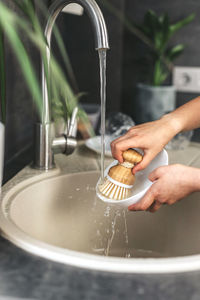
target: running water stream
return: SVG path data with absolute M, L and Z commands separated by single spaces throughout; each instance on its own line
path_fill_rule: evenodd
M 105 182 L 104 181 L 104 177 L 105 161 L 104 156 L 105 158 L 105 124 L 106 102 L 106 49 L 101 49 L 97 51 L 99 52 L 99 53 L 100 75 L 100 86 L 101 108 L 101 167 L 101 183 Z M 104 250 L 104 255 L 108 256 L 109 254 L 116 231 L 115 229 L 116 225 L 117 218 L 122 217 L 124 218 L 124 230 L 122 234 L 124 234 L 125 238 L 125 244 L 128 245 L 128 233 L 126 219 L 125 211 L 123 211 L 123 216 L 121 216 L 121 214 L 119 210 L 115 210 L 113 219 L 110 219 L 111 225 L 111 235 L 108 237 L 107 244 Z M 105 216 L 109 217 L 110 206 L 109 208 L 108 206 L 105 212 Z
M 105 164 L 104 160 L 105 152 L 105 121 L 106 101 L 106 49 L 102 49 L 98 50 L 99 54 L 100 72 L 100 87 L 101 107 L 101 183 L 103 183 L 104 179 L 104 172 Z
M 105 123 L 106 103 L 106 51 L 105 49 L 101 49 L 97 52 L 99 52 L 100 73 L 100 87 L 101 107 L 101 183 L 105 182 L 104 181 L 105 157 Z M 116 222 L 117 218 L 121 216 L 119 210 L 115 210 L 115 212 L 113 220 L 111 220 L 111 235 L 108 239 L 107 241 L 107 245 L 104 252 L 105 255 L 108 256 L 115 234 L 115 230 Z M 126 220 L 125 211 L 123 211 L 123 213 L 125 228 L 124 232 L 126 245 L 127 243 L 128 245 L 128 236 Z

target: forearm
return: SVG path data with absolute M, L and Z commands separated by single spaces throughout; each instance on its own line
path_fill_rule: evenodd
M 194 99 L 181 106 L 172 112 L 164 116 L 163 115 L 163 119 L 168 120 L 174 131 L 176 133 L 175 134 L 180 132 L 194 129 L 200 127 L 200 97 L 198 97 Z
M 184 130 L 189 130 L 200 126 L 200 97 L 191 101 L 172 112 L 163 116 L 161 119 L 151 122 L 141 124 L 133 127 L 124 135 L 118 138 L 111 143 L 112 156 L 120 162 L 123 162 L 122 152 L 130 148 L 140 148 L 144 150 L 144 156 L 142 162 L 136 165 L 133 170 L 134 173 L 141 170 L 145 168 L 173 137 L 180 132 Z
M 186 186 L 187 184 L 190 189 L 191 187 L 191 192 L 200 191 L 200 169 L 198 168 L 190 167 L 186 167 L 185 177 L 183 174 L 183 181 L 184 179 Z

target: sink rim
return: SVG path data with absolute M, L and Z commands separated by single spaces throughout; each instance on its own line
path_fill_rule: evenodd
M 93 270 L 107 272 L 137 274 L 166 274 L 173 273 L 188 272 L 200 270 L 200 254 L 167 258 L 129 258 L 109 257 L 92 254 L 66 249 L 48 244 L 38 240 L 28 235 L 19 228 L 6 216 L 6 212 L 3 208 L 4 201 L 14 200 L 14 197 L 24 190 L 31 184 L 36 184 L 42 181 L 45 181 L 49 179 L 60 177 L 67 177 L 73 174 L 47 175 L 43 176 L 39 175 L 25 180 L 17 184 L 10 189 L 1 200 L 0 213 L 0 227 L 1 233 L 4 237 L 15 245 L 32 254 L 60 263 L 76 267 Z M 87 171 L 85 172 L 81 172 L 82 174 L 95 173 L 100 171 Z

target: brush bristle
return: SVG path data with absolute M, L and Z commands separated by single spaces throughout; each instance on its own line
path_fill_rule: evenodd
M 99 185 L 99 191 L 106 197 L 110 199 L 117 200 L 122 200 L 128 198 L 130 195 L 130 189 L 123 187 L 122 187 L 118 185 L 113 183 L 107 179 L 104 183 Z

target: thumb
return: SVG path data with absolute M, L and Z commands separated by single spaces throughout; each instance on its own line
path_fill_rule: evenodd
M 151 152 L 148 152 L 144 153 L 144 155 L 142 161 L 133 168 L 133 174 L 146 168 L 154 158 L 155 156 L 155 154 Z

